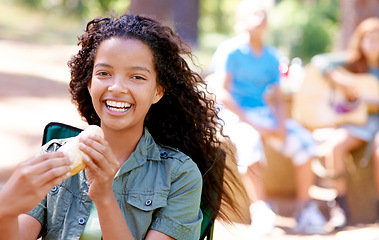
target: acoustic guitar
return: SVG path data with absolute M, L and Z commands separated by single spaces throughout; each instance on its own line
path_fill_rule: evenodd
M 324 78 L 320 70 L 311 64 L 308 64 L 305 70 L 305 77 L 299 90 L 293 97 L 293 102 L 292 115 L 294 119 L 301 123 L 305 127 L 311 130 L 328 127 L 336 127 L 342 124 L 347 124 L 364 125 L 368 119 L 369 110 L 375 110 L 378 103 L 373 104 L 379 97 L 379 81 L 373 74 L 355 74 L 353 84 L 361 94 L 360 99 L 352 102 L 345 99 L 343 94 L 337 89 L 333 88 L 329 80 Z

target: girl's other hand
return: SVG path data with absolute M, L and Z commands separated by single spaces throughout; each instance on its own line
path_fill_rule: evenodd
M 18 165 L 13 173 L 0 192 L 0 218 L 5 216 L 12 217 L 18 216 L 19 214 L 28 212 L 36 206 L 46 195 L 49 190 L 69 177 L 69 173 L 72 169 L 70 160 L 63 152 L 50 152 L 25 161 Z
M 99 136 L 95 135 L 89 135 L 88 137 L 79 139 L 79 147 L 85 154 L 84 161 L 87 166 L 85 171 L 88 180 L 90 184 L 89 193 L 90 198 L 95 202 L 102 199 L 104 200 L 109 194 L 113 194 L 113 183 L 114 177 L 119 169 L 120 165 L 112 151 L 107 141 Z

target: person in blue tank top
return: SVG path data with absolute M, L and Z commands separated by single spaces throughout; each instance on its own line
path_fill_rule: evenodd
M 225 41 L 219 45 L 212 59 L 211 68 L 213 83 L 217 97 L 223 108 L 219 115 L 225 122 L 225 129 L 236 149 L 238 165 L 247 193 L 251 201 L 250 209 L 253 232 L 258 235 L 263 235 L 271 231 L 274 226 L 276 216 L 267 202 L 262 180 L 261 167 L 265 160 L 265 156 L 262 144 L 262 140 L 269 144 L 286 156 L 291 158 L 295 167 L 296 196 L 298 208 L 294 214 L 297 221 L 295 230 L 302 233 L 325 233 L 325 217 L 321 214 L 315 201 L 311 200 L 308 192 L 309 188 L 314 182 L 314 176 L 311 171 L 310 160 L 316 156 L 316 144 L 310 132 L 293 120 L 286 117 L 286 105 L 279 84 L 280 77 L 279 68 L 279 53 L 275 48 L 264 43 L 264 35 L 267 29 L 267 12 L 263 1 L 246 1 L 241 2 L 236 13 L 236 29 L 239 34 L 233 38 Z

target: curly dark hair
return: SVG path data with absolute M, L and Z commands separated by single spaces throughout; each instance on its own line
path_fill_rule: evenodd
M 71 70 L 70 92 L 72 96 L 72 100 L 85 120 L 90 124 L 100 125 L 100 120 L 93 107 L 87 85 L 91 79 L 96 51 L 102 41 L 114 37 L 139 40 L 147 45 L 153 53 L 153 61 L 157 76 L 157 83 L 164 88 L 164 97 L 157 103 L 152 105 L 145 119 L 144 123 L 157 143 L 176 148 L 191 157 L 200 170 L 203 176 L 203 184 L 202 203 L 210 212 L 214 219 L 218 214 L 222 219 L 228 219 L 225 213 L 220 211 L 221 200 L 225 201 L 229 207 L 233 205 L 230 195 L 230 191 L 225 190 L 224 180 L 226 165 L 226 148 L 218 136 L 223 136 L 221 121 L 217 115 L 219 110 L 215 106 L 215 101 L 209 97 L 205 82 L 200 75 L 191 70 L 183 56 L 193 59 L 190 48 L 180 40 L 179 36 L 168 27 L 151 18 L 132 14 L 125 14 L 118 18 L 112 16 L 108 18 L 99 18 L 89 22 L 84 34 L 78 38 L 81 49 L 68 63 Z

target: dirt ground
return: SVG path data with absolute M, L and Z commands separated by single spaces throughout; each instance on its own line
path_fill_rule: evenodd
M 84 127 L 85 123 L 80 118 L 75 108 L 71 103 L 68 91 L 69 71 L 66 65 L 68 60 L 76 50 L 76 46 L 51 45 L 47 46 L 0 40 L 0 110 L 1 114 L 0 123 L 0 186 L 6 179 L 11 168 L 20 162 L 30 158 L 38 152 L 41 143 L 43 129 L 46 124 L 52 121 L 64 122 L 79 127 Z M 295 234 L 290 230 L 295 220 L 288 216 L 278 216 L 278 225 L 272 234 L 259 238 L 255 238 L 248 225 L 236 222 L 232 225 L 227 225 L 217 220 L 215 225 L 214 240 L 247 239 L 287 240 L 292 239 L 348 240 L 353 239 L 370 240 L 379 239 L 379 226 L 374 224 L 349 227 L 338 233 L 334 232 L 327 235 L 304 236 Z M 294 204 L 290 199 L 290 204 Z

